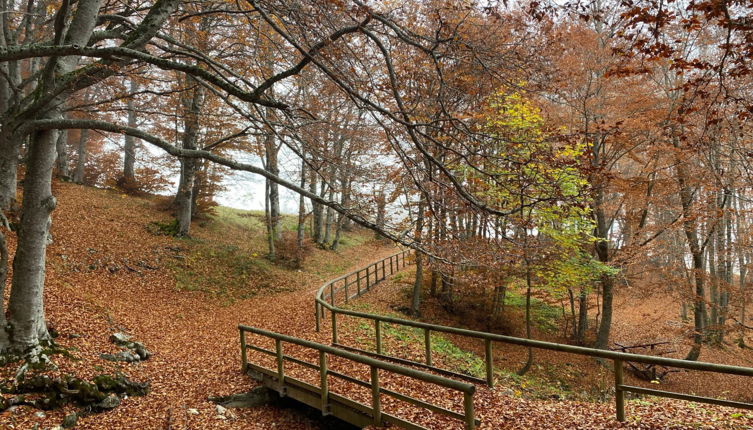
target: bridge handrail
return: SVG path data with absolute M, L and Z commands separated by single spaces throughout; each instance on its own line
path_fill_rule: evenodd
M 570 353 L 592 357 L 613 360 L 614 366 L 617 417 L 618 421 L 625 421 L 624 402 L 624 392 L 632 392 L 753 410 L 753 403 L 739 402 L 625 385 L 623 381 L 623 363 L 627 361 L 693 370 L 745 376 L 753 376 L 753 368 L 722 364 L 677 359 L 598 349 L 516 337 L 465 329 L 355 311 L 337 307 L 334 298 L 339 291 L 345 290 L 345 302 L 366 292 L 359 288 L 357 296 L 348 296 L 348 278 L 360 274 L 364 268 L 330 280 L 317 290 L 315 300 L 317 331 L 321 329 L 321 320 L 325 310 L 329 311 L 331 315 L 332 343 L 337 345 L 337 314 L 372 320 L 375 324 L 376 352 L 354 350 L 396 360 L 401 363 L 422 365 L 427 368 L 447 374 L 455 373 L 432 366 L 430 332 L 437 332 L 464 336 L 484 340 L 485 346 L 484 360 L 486 365 L 486 376 L 485 380 L 459 375 L 469 379 L 485 382 L 490 386 L 494 386 L 493 367 L 492 342 L 499 342 L 533 348 Z M 395 324 L 424 330 L 425 363 L 418 363 L 383 354 L 381 346 L 381 323 Z M 366 269 L 374 267 L 378 269 L 379 263 L 384 268 L 384 262 L 402 254 L 404 263 L 408 251 L 403 251 L 371 264 Z M 335 283 L 345 280 L 344 287 L 335 288 Z M 324 297 L 328 288 L 330 292 L 328 301 Z
M 420 406 L 463 421 L 467 430 L 474 430 L 476 423 L 472 397 L 476 389 L 475 385 L 398 365 L 315 342 L 254 327 L 239 325 L 242 367 L 245 372 L 248 368 L 261 369 L 261 367 L 248 361 L 247 350 L 254 350 L 276 356 L 278 388 L 283 391 L 286 379 L 291 379 L 285 375 L 284 364 L 286 360 L 312 368 L 320 372 L 321 377 L 318 389 L 321 400 L 322 411 L 326 413 L 329 396 L 327 377 L 332 376 L 370 387 L 372 394 L 372 411 L 375 425 L 380 426 L 382 422 L 381 402 L 378 395 L 382 394 Z M 462 414 L 380 387 L 377 369 L 413 378 L 425 382 L 458 391 L 464 395 L 464 410 Z M 326 354 L 339 357 L 369 366 L 371 370 L 371 380 L 367 382 L 328 369 Z M 320 356 L 318 365 L 284 355 L 282 342 L 296 345 L 318 351 Z M 245 333 L 251 333 L 275 340 L 275 352 L 249 344 Z

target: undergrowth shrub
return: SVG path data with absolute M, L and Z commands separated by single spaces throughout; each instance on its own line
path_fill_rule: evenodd
M 297 231 L 283 231 L 279 240 L 275 241 L 276 258 L 281 263 L 292 268 L 297 269 L 302 267 L 306 259 L 313 252 L 313 245 L 310 239 L 305 239 L 300 247 L 297 241 Z

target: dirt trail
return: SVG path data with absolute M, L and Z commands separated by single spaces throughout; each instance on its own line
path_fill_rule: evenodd
M 267 407 L 233 411 L 237 419 L 219 420 L 214 405 L 206 397 L 247 391 L 254 385 L 250 378 L 241 374 L 237 324 L 245 324 L 315 340 L 325 340 L 314 333 L 312 294 L 326 279 L 306 271 L 288 272 L 287 291 L 258 295 L 231 303 L 201 292 L 177 291 L 173 276 L 165 266 L 181 246 L 180 240 L 150 234 L 144 227 L 153 220 L 167 221 L 168 215 L 152 209 L 152 204 L 109 192 L 60 183 L 56 188 L 60 203 L 53 220 L 54 243 L 48 251 L 49 270 L 45 297 L 49 323 L 60 335 L 58 343 L 75 349 L 82 361 L 61 363 L 62 370 L 69 370 L 81 376 L 91 376 L 102 371 L 122 371 L 136 381 L 151 381 L 151 391 L 148 396 L 127 398 L 116 410 L 80 419 L 76 428 L 85 429 L 298 429 L 316 428 L 316 423 L 293 410 Z M 118 365 L 99 359 L 99 353 L 118 351 L 108 340 L 110 334 L 123 329 L 145 344 L 154 356 L 139 364 Z M 337 259 L 349 270 L 394 251 L 393 247 L 361 245 L 338 253 L 324 252 L 313 255 L 306 267 L 316 267 Z M 76 410 L 72 405 L 46 414 L 43 420 L 28 407 L 16 414 L 0 414 L 0 428 L 27 429 L 38 423 L 42 429 L 61 423 L 65 414 Z

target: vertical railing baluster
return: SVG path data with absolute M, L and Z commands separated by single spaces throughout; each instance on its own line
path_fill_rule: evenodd
M 359 296 L 361 295 L 361 272 L 360 270 L 356 272 L 357 287 L 357 291 Z
M 393 258 L 396 256 L 391 256 L 389 257 L 390 265 L 390 275 L 394 274 L 393 263 Z
M 349 301 L 348 284 L 348 278 L 347 275 L 344 279 L 344 285 L 345 297 L 345 301 L 346 305 Z
M 321 310 L 319 302 L 315 300 L 315 311 L 316 331 L 320 333 L 321 319 Z
M 378 368 L 371 366 L 371 380 L 372 396 L 373 422 L 375 426 L 380 427 L 382 423 L 382 417 L 380 395 L 380 391 L 378 373 Z
M 242 371 L 245 373 L 248 367 L 247 354 L 246 338 L 244 330 L 241 328 L 239 329 L 240 337 L 241 353 L 242 367 Z
M 486 376 L 487 384 L 490 388 L 494 386 L 493 363 L 492 347 L 492 343 L 491 339 L 487 338 L 485 340 L 485 350 L 486 372 Z
M 425 328 L 424 331 L 425 354 L 425 359 L 426 363 L 428 366 L 432 366 L 431 343 L 431 336 L 429 328 Z
M 622 388 L 623 382 L 623 364 L 622 360 L 614 360 L 615 393 L 616 411 L 617 421 L 624 422 L 625 420 L 624 392 Z
M 283 354 L 282 343 L 280 339 L 275 339 L 275 343 L 277 362 L 278 383 L 279 385 L 278 390 L 282 395 L 284 392 L 284 384 L 285 380 L 284 369 L 284 359 Z
M 325 351 L 319 351 L 320 380 L 321 396 L 321 409 L 322 415 L 329 415 L 328 400 L 329 395 L 328 384 L 328 372 L 327 357 Z
M 332 333 L 332 344 L 336 344 L 338 340 L 337 337 L 337 324 L 336 315 L 336 311 L 334 308 L 330 310 L 331 317 Z
M 473 397 L 472 393 L 464 392 L 464 405 L 465 427 L 466 430 L 475 430 L 475 414 L 474 410 Z
M 333 306 L 335 306 L 334 286 L 334 284 L 330 284 L 330 304 Z
M 382 348 L 381 327 L 381 321 L 377 319 L 374 320 L 375 324 L 376 346 L 376 353 L 378 354 L 382 354 Z
M 384 259 L 381 261 L 382 265 L 382 280 L 385 280 L 387 276 L 386 273 L 386 264 Z

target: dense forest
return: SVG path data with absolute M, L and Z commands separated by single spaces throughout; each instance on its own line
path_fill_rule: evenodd
M 413 250 L 415 268 L 403 298 L 395 299 L 404 316 L 416 319 L 469 315 L 471 328 L 597 348 L 631 351 L 631 345 L 666 343 L 658 328 L 618 318 L 627 311 L 639 313 L 652 306 L 640 298 L 656 295 L 682 330 L 671 356 L 695 361 L 724 350 L 742 354 L 735 364 L 750 365 L 753 240 L 753 93 L 753 5 L 741 0 L 532 2 L 275 0 L 211 1 L 0 0 L 0 354 L 45 364 L 57 333 L 44 301 L 56 294 L 73 249 L 87 249 L 82 267 L 131 277 L 160 269 L 142 243 L 115 245 L 133 249 L 114 266 L 89 261 L 119 227 L 108 224 L 116 218 L 132 219 L 131 211 L 148 211 L 137 222 L 154 237 L 170 237 L 176 244 L 152 246 L 173 249 L 184 270 L 196 261 L 180 255 L 185 246 L 205 247 L 203 269 L 190 268 L 191 276 L 261 286 L 264 276 L 248 278 L 237 253 L 204 243 L 245 237 L 257 247 L 245 249 L 270 270 L 287 272 L 286 281 L 368 243 L 375 258 L 396 245 Z M 240 216 L 217 204 L 240 187 L 228 183 L 240 171 L 263 178 L 263 212 Z M 118 203 L 81 204 L 102 198 L 103 188 L 125 199 L 146 199 L 149 209 L 126 205 L 94 222 L 74 222 Z M 542 332 L 538 307 L 555 309 L 556 337 Z M 296 213 L 282 213 L 283 189 L 296 196 Z M 537 361 L 529 349 L 515 372 L 525 375 Z M 63 215 L 63 227 L 57 227 L 58 205 L 81 211 Z M 141 343 L 115 339 L 147 359 Z M 178 284 L 193 286 L 192 280 L 176 275 Z M 616 339 L 613 328 L 630 325 Z

